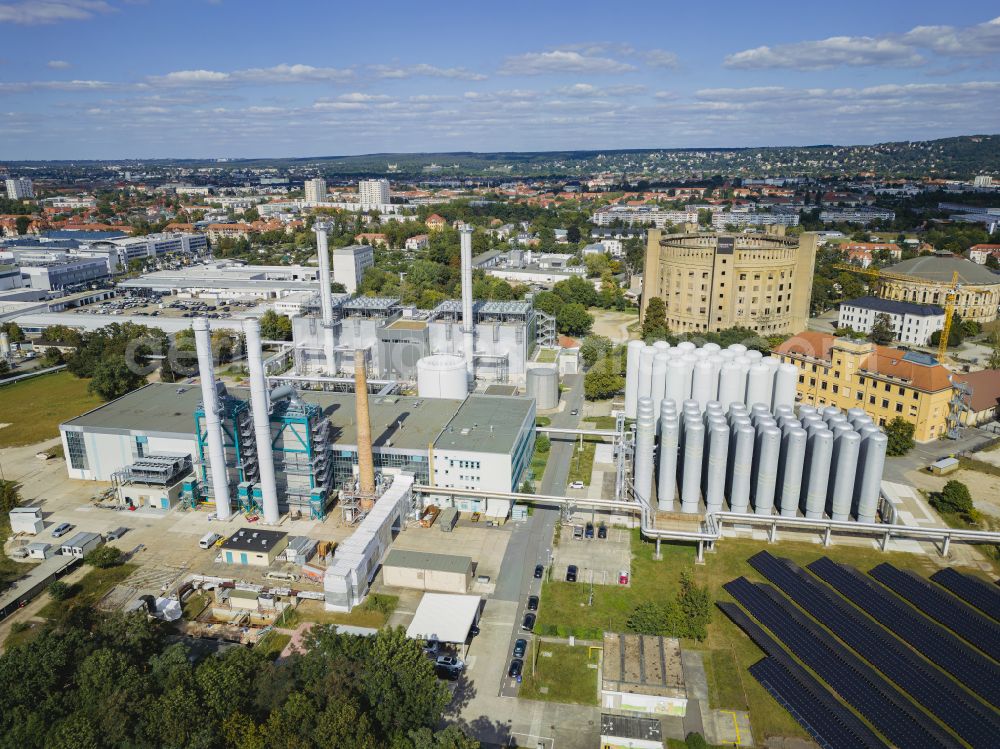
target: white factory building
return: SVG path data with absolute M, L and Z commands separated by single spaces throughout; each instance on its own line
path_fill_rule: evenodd
M 896 341 L 917 345 L 926 345 L 933 333 L 944 328 L 945 310 L 937 305 L 913 303 L 868 296 L 845 301 L 840 304 L 838 316 L 838 328 L 849 328 L 861 333 L 870 333 L 879 314 L 884 314 L 888 316 Z
M 348 293 L 355 293 L 366 271 L 374 266 L 374 249 L 368 245 L 354 245 L 331 250 L 332 260 L 333 281 L 342 283 Z
M 319 273 L 318 268 L 303 266 L 265 266 L 243 265 L 222 261 L 171 270 L 158 271 L 145 274 L 141 277 L 121 282 L 118 288 L 138 294 L 175 295 L 183 297 L 227 301 L 253 299 L 278 299 L 293 293 L 305 291 L 316 292 Z
M 523 379 L 531 353 L 538 344 L 552 345 L 555 340 L 555 321 L 525 301 L 497 302 L 476 301 L 472 300 L 472 228 L 462 230 L 462 300 L 446 300 L 430 311 L 404 308 L 398 298 L 355 296 L 331 293 L 329 283 L 329 251 L 325 227 L 316 225 L 320 276 L 320 295 L 293 320 L 295 367 L 298 373 L 335 375 L 353 371 L 354 350 L 364 350 L 372 372 L 380 379 L 416 380 L 418 360 L 431 355 L 449 354 L 463 358 L 469 375 L 481 380 L 503 381 Z

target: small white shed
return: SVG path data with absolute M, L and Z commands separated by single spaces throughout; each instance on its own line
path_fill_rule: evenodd
M 41 508 L 35 507 L 16 507 L 9 512 L 9 517 L 12 533 L 24 533 L 32 535 L 38 535 L 43 531 L 44 527 Z

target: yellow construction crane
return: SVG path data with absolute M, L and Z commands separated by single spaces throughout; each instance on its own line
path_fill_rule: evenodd
M 958 291 L 963 287 L 959 281 L 959 274 L 956 270 L 953 274 L 950 286 L 946 294 L 944 307 L 945 317 L 939 340 L 937 355 L 939 363 L 944 363 L 947 359 L 948 340 L 956 303 Z M 867 277 L 873 281 L 877 281 L 882 277 L 879 269 L 872 267 L 865 268 L 860 266 L 847 263 L 838 263 L 833 266 L 835 269 L 859 274 Z M 893 274 L 893 278 L 927 284 L 927 279 L 916 277 L 906 276 L 899 274 Z

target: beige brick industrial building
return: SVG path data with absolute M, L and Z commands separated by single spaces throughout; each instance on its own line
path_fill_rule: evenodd
M 688 234 L 665 234 L 658 230 L 649 230 L 645 264 L 642 308 L 643 316 L 650 298 L 659 297 L 665 301 L 667 326 L 673 333 L 701 333 L 742 326 L 764 335 L 792 333 L 804 329 L 808 317 L 817 241 L 816 234 L 805 233 L 798 237 L 784 237 L 779 226 L 772 231 L 758 235 L 700 233 Z
M 880 274 L 878 294 L 881 298 L 923 304 L 945 305 L 947 294 L 951 290 L 954 274 L 958 272 L 958 288 L 955 301 L 955 311 L 962 319 L 985 323 L 995 320 L 1000 302 L 1000 276 L 987 268 L 966 259 L 947 255 L 925 255 L 910 259 L 883 269 Z

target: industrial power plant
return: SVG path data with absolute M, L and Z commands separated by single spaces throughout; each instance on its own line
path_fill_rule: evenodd
M 673 346 L 664 340 L 648 345 L 634 340 L 627 346 L 625 415 L 636 420 L 633 477 L 634 495 L 639 502 L 662 512 L 702 513 L 729 512 L 816 519 L 876 521 L 888 438 L 862 409 L 817 408 L 807 405 L 794 406 L 798 368 L 736 343 L 725 349 L 711 342 L 700 346 L 686 341 Z

